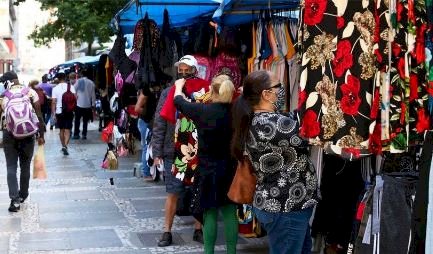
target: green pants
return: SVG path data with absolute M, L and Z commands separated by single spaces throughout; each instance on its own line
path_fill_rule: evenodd
M 236 213 L 236 205 L 230 205 L 223 206 L 217 209 L 213 208 L 205 210 L 204 215 L 204 223 L 203 227 L 204 239 L 204 252 L 207 254 L 213 254 L 214 252 L 215 243 L 217 238 L 217 224 L 218 210 L 222 211 L 224 226 L 224 231 L 226 242 L 227 253 L 232 254 L 236 253 L 236 247 L 238 236 L 238 219 Z

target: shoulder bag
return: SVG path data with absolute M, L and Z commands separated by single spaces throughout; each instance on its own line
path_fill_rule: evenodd
M 241 204 L 252 204 L 254 196 L 256 187 L 256 177 L 253 169 L 252 164 L 248 156 L 244 156 L 243 161 L 238 161 L 236 172 L 229 190 L 227 195 L 229 199 L 236 203 Z

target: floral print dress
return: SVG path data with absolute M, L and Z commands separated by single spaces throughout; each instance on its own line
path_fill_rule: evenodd
M 389 0 L 378 2 L 376 16 L 380 29 L 377 36 L 379 40 L 379 50 L 376 55 L 379 65 L 379 75 L 385 78 L 381 85 L 381 120 L 377 121 L 381 131 L 381 143 L 374 142 L 376 148 L 394 153 L 403 153 L 423 140 L 423 131 L 430 129 L 430 122 L 427 110 L 428 97 L 427 78 L 428 61 L 426 63 L 426 37 L 427 25 L 426 6 L 424 1 L 407 0 L 403 1 L 394 1 Z
M 405 152 L 410 147 L 422 141 L 422 133 L 431 128 L 427 107 L 429 87 L 427 82 L 426 59 L 426 41 L 428 28 L 425 2 L 412 0 L 372 0 L 350 1 L 306 0 L 302 2 L 303 20 L 298 43 L 302 45 L 302 67 L 300 87 L 299 106 L 303 116 L 301 134 L 314 143 L 326 146 L 330 152 L 352 158 L 370 154 L 379 154 L 386 150 L 395 153 Z
M 300 29 L 299 44 L 302 44 L 302 68 L 300 82 L 299 108 L 302 113 L 301 135 L 309 139 L 314 144 L 321 144 L 329 148 L 331 152 L 350 158 L 369 154 L 368 147 L 369 137 L 374 129 L 376 115 L 372 113 L 372 102 L 377 93 L 374 88 L 376 69 L 374 49 L 378 47 L 374 37 L 376 26 L 374 15 L 374 4 L 369 1 L 351 1 L 349 6 L 348 1 L 306 0 L 302 3 L 302 25 Z

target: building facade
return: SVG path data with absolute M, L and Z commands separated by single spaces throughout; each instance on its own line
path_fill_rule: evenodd
M 17 56 L 17 48 L 16 43 L 18 39 L 17 28 L 17 23 L 16 8 L 13 4 L 13 0 L 0 0 L 0 24 L 2 24 L 0 27 L 0 74 L 14 69 L 14 61 Z

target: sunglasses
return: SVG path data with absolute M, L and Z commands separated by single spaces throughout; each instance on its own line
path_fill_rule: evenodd
M 275 85 L 270 87 L 267 89 L 265 90 L 270 90 L 270 91 L 274 88 L 278 88 L 278 89 L 282 88 L 283 84 L 282 86 L 282 83 L 279 83 Z

